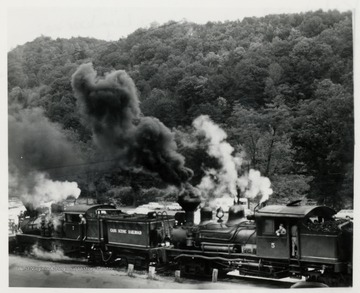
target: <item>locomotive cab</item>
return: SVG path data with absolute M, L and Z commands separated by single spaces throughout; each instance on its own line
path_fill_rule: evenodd
M 72 239 L 76 239 L 80 238 L 80 233 L 81 235 L 80 228 L 80 218 L 78 213 L 67 213 L 65 214 L 64 225 L 64 233 L 67 239 L 68 238 Z
M 312 280 L 329 284 L 338 284 L 340 279 L 345 284 L 351 283 L 352 273 L 352 221 L 345 222 L 337 220 L 332 216 L 336 213 L 333 209 L 323 206 L 305 206 L 290 204 L 286 206 L 268 205 L 256 212 L 255 217 L 257 225 L 257 255 L 263 262 L 272 267 L 277 264 L 279 273 L 282 271 L 286 272 L 290 275 L 306 276 L 308 280 Z
M 64 216 L 63 230 L 66 238 L 80 240 L 85 237 L 94 241 L 99 241 L 100 234 L 99 233 L 99 220 L 97 216 L 97 211 L 101 209 L 108 209 L 115 210 L 115 207 L 111 205 L 91 205 L 93 206 L 85 205 L 74 205 L 66 208 L 64 212 Z M 86 225 L 80 224 L 82 215 L 86 221 Z
M 343 240 L 343 234 L 333 216 L 336 212 L 332 209 L 324 206 L 305 206 L 290 204 L 286 206 L 268 205 L 256 212 L 255 216 L 257 224 L 257 253 L 258 257 L 284 259 L 294 259 L 311 262 L 322 262 L 335 263 L 344 259 L 342 246 Z

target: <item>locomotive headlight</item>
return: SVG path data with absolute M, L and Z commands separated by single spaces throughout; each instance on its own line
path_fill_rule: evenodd
M 222 207 L 220 207 L 217 209 L 216 216 L 219 220 L 217 221 L 221 222 L 223 217 L 224 217 L 224 213 Z

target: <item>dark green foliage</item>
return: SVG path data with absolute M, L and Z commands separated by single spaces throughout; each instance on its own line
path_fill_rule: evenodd
M 329 80 L 324 80 L 317 83 L 315 91 L 315 99 L 301 102 L 299 106 L 294 123 L 294 130 L 292 136 L 293 143 L 298 160 L 306 163 L 308 173 L 314 176 L 314 180 L 312 183 L 312 196 L 322 202 L 335 206 L 341 206 L 342 201 L 346 201 L 353 198 L 353 193 L 352 189 L 345 186 L 350 184 L 354 157 L 354 131 L 353 102 L 352 95 L 346 92 L 342 86 L 338 84 L 334 84 Z M 347 190 L 346 194 L 343 193 Z
M 87 38 L 55 39 L 42 36 L 8 53 L 8 72 L 9 108 L 19 105 L 25 108 L 41 107 L 46 117 L 62 126 L 72 140 L 77 140 L 87 157 L 102 161 L 93 148 L 90 128 L 80 119 L 77 102 L 71 88 L 71 76 L 81 63 L 92 62 L 99 76 L 117 69 L 126 70 L 136 84 L 143 114 L 156 117 L 170 128 L 181 128 L 184 136 L 192 130 L 185 130 L 198 115 L 205 114 L 223 127 L 236 151 L 244 150 L 251 166 L 258 169 L 272 180 L 275 193 L 274 198 L 281 202 L 310 194 L 315 199 L 335 207 L 352 205 L 354 127 L 353 114 L 353 56 L 352 17 L 351 12 L 319 11 L 296 14 L 269 15 L 261 18 L 248 17 L 240 21 L 212 22 L 202 25 L 186 22 L 179 23 L 172 21 L 162 25 L 155 24 L 148 28 L 140 28 L 126 38 L 111 42 Z M 134 202 L 133 191 L 115 191 L 118 186 L 128 186 L 132 180 L 130 175 L 122 175 L 123 181 L 113 181 L 103 176 L 111 174 L 113 170 L 99 174 L 97 180 L 91 180 L 80 172 L 77 177 L 83 189 L 109 191 L 115 197 L 121 193 L 122 197 Z M 202 164 L 213 164 L 200 148 L 191 148 L 181 144 L 181 138 L 178 143 L 180 151 L 187 159 L 187 165 L 195 171 L 192 183 L 197 184 L 203 175 Z M 146 177 L 138 178 L 141 188 L 162 187 L 159 180 L 149 186 Z M 90 180 L 96 187 L 88 188 Z

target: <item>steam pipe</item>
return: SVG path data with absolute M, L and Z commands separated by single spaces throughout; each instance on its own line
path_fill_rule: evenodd
M 254 212 L 253 210 L 255 216 L 255 212 L 256 212 L 259 205 L 260 205 L 260 201 L 254 208 Z

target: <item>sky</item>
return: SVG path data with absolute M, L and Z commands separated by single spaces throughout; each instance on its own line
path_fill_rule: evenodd
M 55 39 L 59 37 L 66 38 L 81 36 L 95 38 L 110 41 L 124 37 L 141 27 L 149 27 L 152 22 L 163 24 L 171 20 L 180 21 L 184 19 L 201 24 L 211 21 L 239 20 L 248 16 L 264 16 L 268 14 L 293 13 L 322 9 L 326 11 L 330 9 L 337 9 L 341 11 L 353 10 L 358 0 L 304 0 L 300 1 L 272 0 L 243 1 L 239 0 L 180 0 L 134 0 L 128 1 L 116 0 L 70 1 L 64 0 L 51 6 L 53 2 L 41 0 L 24 1 L 20 0 L 13 0 L 6 3 L 7 51 L 32 40 L 42 35 L 51 37 Z

